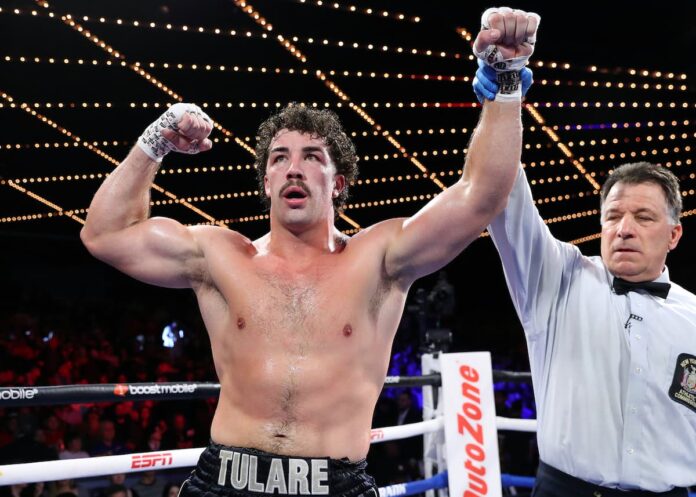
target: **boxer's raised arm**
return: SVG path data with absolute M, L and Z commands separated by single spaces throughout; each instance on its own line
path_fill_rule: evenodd
M 413 216 L 403 221 L 388 243 L 385 256 L 385 269 L 387 274 L 408 284 L 419 277 L 437 270 L 449 262 L 480 234 L 489 222 L 504 208 L 515 178 L 521 157 L 522 140 L 521 99 L 518 68 L 514 80 L 503 79 L 507 84 L 502 85 L 496 101 L 484 103 L 480 120 L 472 136 L 462 178 L 427 204 Z M 483 15 L 491 21 L 490 27 L 484 20 L 484 26 L 475 43 L 475 52 L 492 60 L 495 54 L 503 52 L 505 59 L 526 59 L 534 49 L 527 41 L 535 36 L 538 23 L 538 16 L 520 11 L 489 12 Z
M 505 207 L 507 197 L 512 187 L 520 159 L 522 130 L 519 103 L 486 102 L 480 120 L 472 138 L 462 178 L 427 204 L 413 216 L 404 220 L 388 247 L 385 260 L 386 270 L 392 277 L 402 279 L 407 284 L 446 265 L 477 237 L 494 217 Z
M 97 258 L 134 278 L 155 285 L 180 288 L 192 286 L 203 275 L 203 252 L 200 242 L 212 228 L 208 227 L 187 228 L 175 220 L 164 218 L 149 218 L 150 190 L 162 157 L 170 150 L 192 153 L 210 148 L 211 144 L 207 138 L 211 130 L 209 119 L 203 119 L 195 110 L 196 106 L 172 108 L 149 127 L 123 162 L 111 173 L 98 190 L 90 206 L 85 226 L 81 232 L 81 238 L 87 249 Z M 166 128 L 173 123 L 173 129 Z

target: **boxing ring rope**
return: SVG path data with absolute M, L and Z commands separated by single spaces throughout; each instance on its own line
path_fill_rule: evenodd
M 220 390 L 220 384 L 212 382 L 172 382 L 168 383 L 144 383 L 50 386 L 0 388 L 0 405 L 7 407 L 138 400 L 202 399 L 217 396 Z M 119 473 L 132 473 L 147 470 L 195 467 L 204 448 L 186 449 L 85 458 L 76 465 L 76 460 L 61 460 L 0 466 L 0 486 L 36 482 L 39 474 L 39 481 L 48 481 L 101 476 Z M 437 432 L 443 429 L 443 416 L 416 423 L 390 427 L 371 429 L 371 444 L 407 438 Z M 448 487 L 448 472 L 444 471 L 429 478 L 380 488 L 380 497 L 407 496 Z M 401 376 L 388 376 L 385 380 L 385 387 L 436 386 L 442 385 L 439 373 L 415 377 Z M 496 429 L 501 430 L 536 432 L 536 420 L 508 418 L 496 416 Z M 502 487 L 533 488 L 534 477 L 501 474 Z M 530 380 L 530 374 L 505 371 L 493 371 L 493 381 L 524 382 Z M 689 497 L 696 497 L 692 492 Z
M 213 382 L 169 382 L 159 383 L 150 382 L 146 383 L 129 383 L 89 385 L 80 384 L 56 386 L 0 387 L 0 406 L 7 407 L 41 406 L 77 403 L 112 402 L 127 400 L 187 400 L 202 399 L 218 396 L 220 392 L 220 384 Z M 419 376 L 387 376 L 384 383 L 386 387 L 441 386 L 441 378 L 439 374 Z M 493 382 L 531 382 L 531 374 L 525 372 L 493 371 Z
M 213 382 L 180 382 L 152 383 L 121 383 L 113 384 L 13 387 L 0 387 L 0 405 L 7 407 L 39 406 L 77 403 L 116 402 L 130 400 L 181 400 L 204 399 L 220 395 L 220 384 Z M 130 473 L 151 469 L 170 469 L 194 467 L 204 448 L 187 449 L 86 458 L 76 465 L 74 460 L 61 460 L 0 466 L 0 486 L 36 482 L 38 474 L 41 481 L 94 477 L 118 473 Z M 421 422 L 371 430 L 371 443 L 378 443 L 438 432 L 443 429 L 443 416 Z M 447 487 L 448 483 L 447 470 L 424 480 L 388 486 L 380 489 L 380 497 L 404 496 Z M 438 373 L 420 376 L 389 376 L 385 378 L 385 387 L 441 386 L 441 377 Z M 497 429 L 536 432 L 536 421 L 496 417 Z M 494 381 L 521 382 L 529 381 L 530 374 L 504 371 L 493 371 Z
M 100 476 L 118 473 L 129 473 L 152 469 L 172 469 L 195 466 L 204 448 L 192 448 L 175 450 L 95 457 L 80 459 L 80 463 L 76 464 L 74 459 L 17 464 L 0 466 L 0 486 L 4 485 L 35 482 L 40 474 L 42 481 L 47 481 Z M 436 432 L 443 428 L 443 418 L 439 417 L 431 420 L 397 426 L 371 429 L 371 443 L 381 443 Z M 521 420 L 497 417 L 498 429 L 515 429 L 519 427 L 526 428 L 522 431 L 535 431 L 536 420 Z
M 82 478 L 107 475 L 117 473 L 129 473 L 141 471 L 148 469 L 172 469 L 196 466 L 198 459 L 205 448 L 198 448 L 96 457 L 80 459 L 80 464 L 75 464 L 75 460 L 61 460 L 0 466 L 0 485 L 35 482 L 38 473 L 46 480 Z M 398 426 L 373 429 L 371 435 L 371 443 L 378 443 L 401 439 L 438 431 L 442 429 L 443 423 L 442 417 L 422 422 Z
M 82 384 L 57 386 L 7 387 L 0 388 L 0 406 L 7 407 L 41 406 L 78 403 L 109 402 L 117 402 L 127 400 L 185 400 L 204 399 L 219 396 L 221 384 L 213 382 L 167 382 L 159 383 L 149 382 L 147 383 L 128 383 L 89 385 Z M 439 386 L 441 382 L 440 375 L 433 374 L 422 376 L 387 376 L 385 380 L 385 387 Z

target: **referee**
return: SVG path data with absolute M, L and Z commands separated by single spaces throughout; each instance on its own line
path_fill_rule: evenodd
M 538 444 L 541 459 L 533 497 L 601 497 L 688 496 L 686 487 L 696 485 L 696 296 L 672 281 L 666 265 L 667 253 L 676 248 L 683 232 L 679 219 L 682 206 L 678 180 L 670 171 L 660 166 L 642 162 L 620 166 L 610 175 L 601 189 L 601 257 L 584 257 L 576 246 L 555 239 L 537 212 L 524 171 L 520 169 L 506 208 L 488 227 L 501 258 L 510 294 L 526 335 L 538 412 Z M 482 60 L 473 88 L 479 98 L 495 99 L 501 76 Z M 531 74 L 525 68 L 518 80 L 531 81 Z

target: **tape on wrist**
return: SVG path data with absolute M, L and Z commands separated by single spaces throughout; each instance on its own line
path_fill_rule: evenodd
M 165 155 L 173 150 L 178 150 L 173 143 L 166 139 L 162 134 L 162 130 L 167 128 L 178 132 L 178 124 L 185 113 L 189 113 L 200 116 L 207 121 L 211 120 L 199 107 L 193 104 L 181 103 L 177 103 L 165 111 L 157 120 L 150 124 L 138 139 L 137 144 L 143 151 L 147 155 L 153 160 L 160 162 Z M 194 154 L 199 152 L 199 143 L 192 143 L 190 149 L 182 152 L 190 154 Z
M 508 71 L 504 72 L 498 72 L 496 76 L 497 82 L 499 86 L 499 90 L 494 100 L 500 102 L 515 101 L 521 101 L 522 96 L 521 81 L 519 71 Z
M 138 146 L 153 160 L 160 162 L 165 155 L 175 147 L 160 133 L 164 128 L 173 128 L 178 122 L 175 118 L 174 114 L 170 108 L 162 116 L 148 126 L 139 138 L 137 142 Z

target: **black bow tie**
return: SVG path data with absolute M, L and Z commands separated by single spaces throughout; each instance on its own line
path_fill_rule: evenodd
M 671 285 L 672 284 L 649 281 L 643 282 L 632 282 L 616 277 L 613 279 L 613 289 L 617 295 L 623 295 L 631 291 L 644 290 L 652 295 L 660 297 L 664 299 L 667 298 Z

